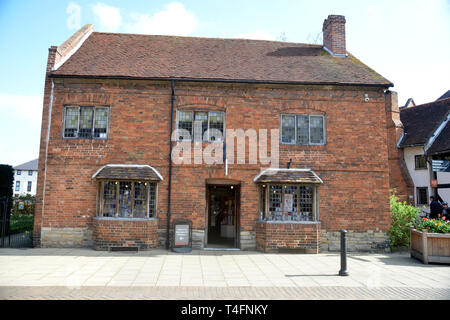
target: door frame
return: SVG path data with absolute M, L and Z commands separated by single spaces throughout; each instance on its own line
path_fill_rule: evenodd
M 204 244 L 204 248 L 208 248 L 208 240 L 209 218 L 209 214 L 211 195 L 210 188 L 217 186 L 234 186 L 235 206 L 235 235 L 234 248 L 230 249 L 240 249 L 240 206 L 241 186 L 241 182 L 237 180 L 227 179 L 206 179 L 206 183 L 205 186 L 206 190 L 205 195 L 206 204 L 205 209 L 205 229 Z

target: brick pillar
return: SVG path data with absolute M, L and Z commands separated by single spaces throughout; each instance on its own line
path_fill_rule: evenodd
M 396 92 L 390 91 L 385 92 L 385 106 L 387 130 L 388 152 L 390 189 L 392 193 L 394 191 L 401 201 L 406 201 L 412 204 L 414 203 L 414 197 L 410 198 L 410 195 L 414 195 L 414 186 L 405 162 L 402 149 L 397 148 L 397 144 L 404 132 L 402 124 L 400 120 L 400 113 L 398 105 L 398 96 Z
M 52 84 L 52 80 L 48 77 L 55 63 L 55 59 L 58 48 L 57 46 L 51 46 L 49 49 L 46 71 L 44 90 L 43 108 L 41 130 L 40 144 L 39 155 L 38 172 L 36 196 L 35 217 L 34 221 L 33 244 L 36 248 L 40 246 L 42 218 L 44 206 L 44 184 L 46 160 L 46 154 L 47 138 L 49 122 L 49 108 Z

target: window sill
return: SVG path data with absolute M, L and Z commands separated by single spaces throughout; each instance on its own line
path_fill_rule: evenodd
M 122 217 L 106 217 L 96 216 L 95 215 L 94 220 L 99 220 L 118 221 L 131 221 L 129 222 L 138 221 L 155 221 L 159 219 L 157 218 L 140 218 Z
M 319 221 L 278 221 L 260 220 L 255 221 L 258 223 L 276 224 L 321 224 L 321 222 Z

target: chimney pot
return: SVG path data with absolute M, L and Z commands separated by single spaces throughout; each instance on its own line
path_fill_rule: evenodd
M 345 25 L 346 21 L 344 16 L 340 15 L 329 15 L 327 19 L 323 22 L 323 45 L 325 49 L 335 56 L 347 56 L 346 45 Z

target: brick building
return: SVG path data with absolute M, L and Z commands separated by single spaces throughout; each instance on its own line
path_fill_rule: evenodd
M 59 47 L 50 47 L 46 76 L 40 152 L 38 190 L 35 226 L 35 244 L 42 246 L 92 246 L 99 249 L 121 246 L 147 248 L 172 246 L 173 223 L 181 218 L 192 222 L 192 247 L 197 248 L 239 248 L 243 250 L 259 249 L 265 251 L 290 250 L 315 253 L 339 248 L 339 229 L 347 229 L 350 250 L 389 250 L 389 177 L 387 131 L 391 114 L 386 106 L 392 96 L 388 89 L 391 83 L 348 53 L 345 47 L 345 17 L 331 15 L 323 22 L 324 45 L 315 45 L 270 41 L 121 34 L 93 32 L 92 25 L 86 25 Z

